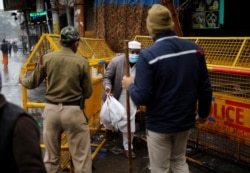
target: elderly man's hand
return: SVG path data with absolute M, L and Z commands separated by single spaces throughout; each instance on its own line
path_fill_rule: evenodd
M 105 87 L 105 91 L 106 95 L 111 96 L 112 95 L 111 90 L 109 87 Z
M 131 85 L 130 84 L 134 83 L 134 79 L 131 75 L 130 77 L 124 76 L 122 80 L 122 87 L 126 89 L 129 89 L 127 88 Z

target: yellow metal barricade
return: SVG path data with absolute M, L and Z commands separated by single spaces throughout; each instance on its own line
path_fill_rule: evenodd
M 90 71 L 93 87 L 93 93 L 91 97 L 85 101 L 85 107 L 84 111 L 89 121 L 91 136 L 96 133 L 104 130 L 100 125 L 100 121 L 99 114 L 101 107 L 102 82 L 105 66 L 115 55 L 107 45 L 104 40 L 100 39 L 85 38 L 81 38 L 82 41 L 78 43 L 80 43 L 77 54 L 81 55 L 88 59 L 90 66 Z M 32 72 L 35 68 L 36 64 L 41 56 L 50 52 L 56 51 L 60 49 L 59 39 L 59 35 L 51 34 L 43 34 L 37 43 L 24 64 L 21 70 L 21 74 Z M 35 98 L 29 98 L 29 93 L 33 90 L 29 90 L 22 86 L 22 96 L 23 108 L 28 111 L 31 109 L 43 109 L 45 105 L 45 98 L 38 100 Z M 61 135 L 61 169 L 68 169 L 73 173 L 71 158 L 65 132 Z M 106 141 L 104 137 L 99 141 L 94 141 L 90 144 L 94 149 L 92 153 L 92 159 L 94 159 Z M 46 81 L 41 84 L 41 89 L 42 87 L 46 88 Z M 41 145 L 42 149 L 46 148 L 41 140 Z M 45 94 L 45 90 L 41 95 Z

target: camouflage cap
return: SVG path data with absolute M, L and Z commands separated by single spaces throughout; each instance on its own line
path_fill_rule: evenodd
M 80 36 L 77 30 L 72 26 L 68 26 L 64 27 L 61 31 L 60 36 L 60 40 L 63 42 L 67 42 L 65 43 L 69 42 L 76 41 L 80 40 Z

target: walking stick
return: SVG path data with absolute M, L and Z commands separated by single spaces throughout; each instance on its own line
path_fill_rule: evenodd
M 131 130 L 130 113 L 130 99 L 128 89 L 126 92 L 126 103 L 127 119 L 127 125 L 128 141 L 128 150 L 129 154 L 128 163 L 129 173 L 132 173 L 132 161 L 131 144 Z M 125 44 L 124 48 L 126 59 L 126 76 L 130 76 L 130 68 L 128 56 L 128 40 L 125 40 L 124 43 Z

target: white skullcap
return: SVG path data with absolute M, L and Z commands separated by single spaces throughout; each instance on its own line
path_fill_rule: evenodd
M 137 41 L 131 41 L 129 42 L 128 43 L 128 48 L 131 49 L 141 49 L 141 43 Z

